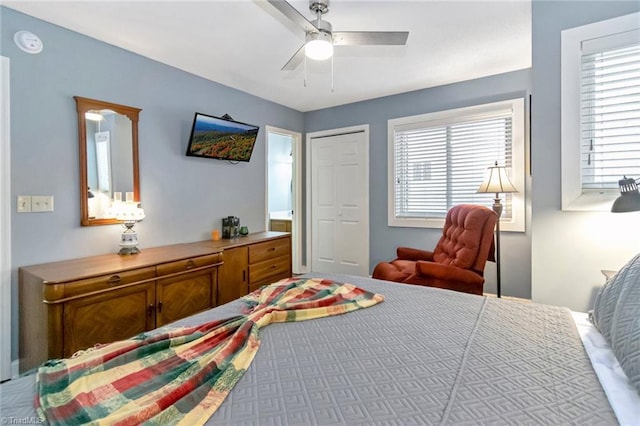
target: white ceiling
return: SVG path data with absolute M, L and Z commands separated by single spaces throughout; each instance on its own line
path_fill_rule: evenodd
M 89 36 L 194 74 L 301 111 L 308 111 L 531 67 L 531 0 L 472 1 L 391 0 L 332 0 L 329 12 L 323 17 L 333 25 L 334 31 L 410 31 L 406 46 L 337 46 L 333 64 L 333 92 L 331 88 L 331 61 L 308 62 L 305 88 L 303 65 L 292 71 L 281 71 L 282 67 L 304 42 L 304 32 L 264 0 L 201 1 L 2 1 L 4 6 Z M 291 0 L 291 4 L 311 21 L 314 17 L 308 8 L 308 0 Z

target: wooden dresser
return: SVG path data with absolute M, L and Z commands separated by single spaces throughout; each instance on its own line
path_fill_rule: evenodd
M 110 254 L 19 268 L 20 350 L 20 372 L 28 371 L 48 359 L 68 357 L 77 351 L 101 343 L 125 339 L 237 298 L 262 285 L 291 276 L 291 244 L 290 233 L 262 232 L 238 238 L 215 241 L 204 241 L 143 249 L 138 255 L 122 256 Z
M 270 232 L 251 234 L 236 239 L 202 242 L 213 249 L 219 248 L 224 244 L 224 263 L 220 272 L 218 294 L 218 303 L 223 304 L 242 296 L 264 285 L 292 275 L 291 256 L 291 240 L 290 233 Z M 272 238 L 265 238 L 265 235 L 272 236 Z

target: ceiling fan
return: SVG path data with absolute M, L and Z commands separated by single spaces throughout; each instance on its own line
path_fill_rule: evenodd
M 328 12 L 330 0 L 309 0 L 309 8 L 316 16 L 316 20 L 310 22 L 301 13 L 285 0 L 266 0 L 290 20 L 302 27 L 306 35 L 306 41 L 284 66 L 281 70 L 293 70 L 300 64 L 305 57 L 316 60 L 324 60 L 332 57 L 334 46 L 345 45 L 405 45 L 409 34 L 408 32 L 372 31 L 332 31 L 332 25 L 327 21 L 322 19 L 322 15 Z

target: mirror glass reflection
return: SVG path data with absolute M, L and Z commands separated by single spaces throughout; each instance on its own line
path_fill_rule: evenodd
M 125 165 L 133 165 L 131 142 L 131 121 L 125 116 L 108 109 L 104 109 L 85 113 L 86 125 L 88 204 L 88 211 L 89 219 L 105 218 L 105 212 L 111 205 L 115 192 L 133 192 L 133 168 Z
M 106 213 L 114 201 L 140 201 L 138 175 L 137 122 L 140 109 L 75 96 L 78 111 L 81 190 L 81 221 L 83 225 L 97 225 L 119 223 L 116 219 L 109 218 Z

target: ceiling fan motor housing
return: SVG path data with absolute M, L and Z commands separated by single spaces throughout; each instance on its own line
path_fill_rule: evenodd
M 318 20 L 313 21 L 314 26 L 318 29 L 320 34 L 328 34 L 329 37 L 331 37 L 332 31 L 332 27 L 331 23 L 321 19 L 316 19 Z
M 313 33 L 307 33 L 306 38 L 306 42 L 312 41 L 315 40 L 320 40 L 325 41 L 332 44 L 333 40 L 331 32 L 328 32 L 321 30 L 319 32 Z
M 309 9 L 316 14 L 319 13 L 324 14 L 328 12 L 330 0 L 310 0 L 309 3 Z

